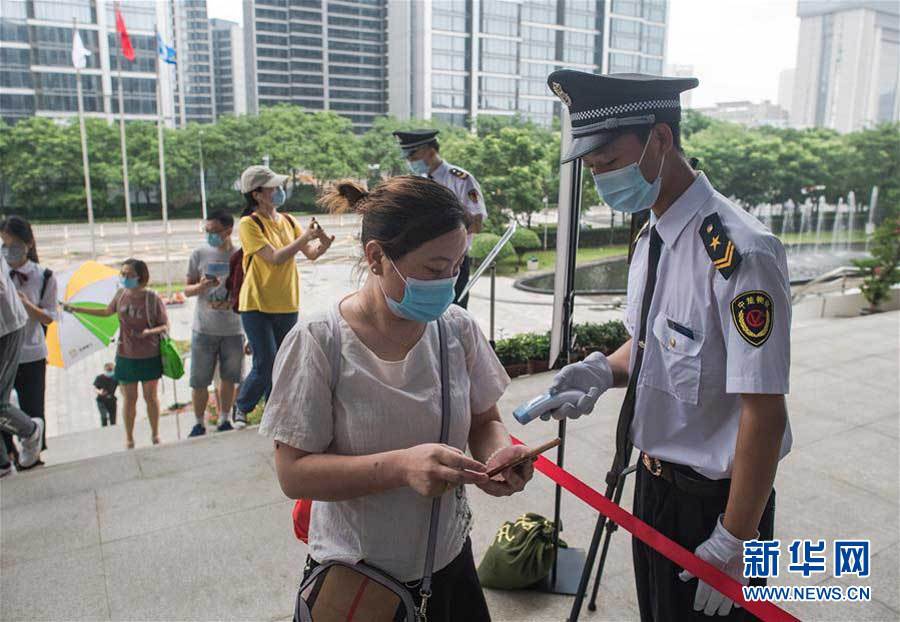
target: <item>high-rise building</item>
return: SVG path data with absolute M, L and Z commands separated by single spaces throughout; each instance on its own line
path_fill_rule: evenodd
M 219 19 L 210 19 L 214 76 L 215 106 L 217 117 L 227 114 L 237 115 L 247 113 L 247 100 L 245 91 L 244 50 L 243 30 L 236 22 Z
M 827 127 L 842 132 L 849 132 L 880 123 L 900 120 L 900 97 L 897 92 L 900 79 L 900 6 L 895 2 L 876 0 L 799 0 L 796 13 L 801 18 L 791 113 L 791 124 L 802 127 Z
M 248 112 L 254 113 L 263 107 L 283 102 L 296 104 L 312 111 L 331 110 L 349 118 L 358 131 L 370 127 L 375 117 L 387 113 L 387 0 L 244 0 L 245 69 Z
M 796 73 L 796 68 L 791 68 L 780 71 L 777 96 L 777 104 L 789 113 L 792 109 L 792 103 L 794 91 L 794 85 Z
M 559 67 L 591 71 L 663 73 L 667 11 L 667 0 L 419 0 L 388 0 L 390 113 L 399 117 L 438 118 L 464 126 L 480 115 L 522 115 L 549 126 L 560 105 L 546 86 L 546 76 Z
M 748 127 L 769 126 L 787 128 L 789 115 L 785 109 L 767 100 L 757 103 L 746 101 L 737 101 L 717 103 L 713 106 L 694 109 L 709 117 L 742 125 Z
M 688 78 L 696 77 L 696 73 L 694 65 L 686 64 L 671 64 L 666 66 L 665 71 L 665 76 Z M 681 93 L 680 98 L 682 109 L 689 109 L 693 107 L 693 89 Z
M 118 81 L 121 68 L 125 119 L 156 120 L 156 26 L 163 23 L 164 36 L 168 36 L 165 26 L 170 22 L 167 4 L 147 0 L 130 0 L 120 6 L 136 56 L 134 63 L 122 57 L 116 32 L 113 3 L 109 0 L 1 0 L 0 5 L 0 114 L 9 124 L 33 115 L 67 119 L 77 115 L 76 78 L 71 58 L 74 18 L 84 45 L 92 53 L 87 59 L 87 67 L 81 71 L 85 115 L 111 120 L 118 115 Z M 163 115 L 171 121 L 173 109 L 169 72 L 163 72 Z
M 170 0 L 170 13 L 173 17 L 172 27 L 174 46 L 177 52 L 175 96 L 178 115 L 179 127 L 190 121 L 205 123 L 211 122 L 216 118 L 215 100 L 213 90 L 213 72 L 211 39 L 206 0 Z

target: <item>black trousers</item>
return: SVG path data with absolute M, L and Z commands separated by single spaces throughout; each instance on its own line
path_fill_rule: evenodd
M 455 286 L 455 292 L 457 297 L 465 288 L 469 281 L 470 271 L 470 258 L 467 254 L 461 265 L 459 274 Z M 467 308 L 469 293 L 465 297 L 457 301 L 456 304 L 464 309 Z
M 660 477 L 652 476 L 640 462 L 637 467 L 633 514 L 691 552 L 710 536 L 715 527 L 718 516 L 724 512 L 727 502 L 728 488 L 726 483 L 713 494 L 698 494 L 693 482 L 699 490 L 713 482 L 686 467 L 678 467 L 680 476 L 692 485 L 689 493 Z M 726 620 L 734 622 L 757 619 L 740 608 L 733 608 L 729 616 L 707 616 L 692 609 L 698 580 L 683 582 L 677 577 L 682 569 L 637 539 L 632 538 L 633 558 L 638 600 L 642 622 L 681 621 L 708 622 Z M 760 538 L 766 540 L 773 538 L 774 528 L 775 494 L 774 489 L 763 512 L 759 527 Z M 765 579 L 751 579 L 751 585 L 765 585 Z
M 427 618 L 429 622 L 490 622 L 491 618 L 477 574 L 471 547 L 471 541 L 467 538 L 465 545 L 459 555 L 444 568 L 434 573 L 432 577 L 432 597 L 428 600 Z M 320 564 L 308 556 L 303 575 L 304 582 L 311 571 Z M 421 601 L 417 586 L 409 589 L 417 608 Z
M 101 419 L 101 427 L 105 427 L 108 425 L 116 425 L 117 411 L 117 401 L 115 398 L 109 399 L 97 398 L 96 402 Z
M 17 370 L 14 385 L 18 397 L 20 409 L 31 417 L 45 419 L 46 358 L 41 360 L 28 363 L 20 363 Z M 11 435 L 3 431 L 3 438 L 5 449 L 8 453 L 15 451 Z M 42 443 L 42 450 L 46 448 L 46 426 Z

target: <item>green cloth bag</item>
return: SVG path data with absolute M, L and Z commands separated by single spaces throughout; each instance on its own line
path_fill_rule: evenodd
M 163 375 L 176 380 L 180 378 L 184 375 L 184 367 L 182 359 L 176 349 L 172 339 L 165 335 L 160 335 L 160 353 Z
M 538 582 L 548 575 L 553 563 L 553 522 L 536 513 L 527 513 L 513 522 L 508 521 L 503 524 L 486 552 L 478 569 L 478 576 L 483 587 L 498 589 L 521 589 L 529 587 Z M 558 544 L 562 548 L 567 547 L 566 543 L 560 539 Z

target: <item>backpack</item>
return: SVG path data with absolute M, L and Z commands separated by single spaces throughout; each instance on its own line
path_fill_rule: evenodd
M 332 342 L 329 354 L 331 366 L 331 377 L 330 384 L 332 396 L 334 396 L 341 367 L 341 341 L 339 307 L 339 303 L 332 308 L 327 316 L 327 320 L 332 334 Z M 309 499 L 299 499 L 295 503 L 292 513 L 293 528 L 295 536 L 301 541 L 308 544 L 310 521 L 313 501 Z
M 226 290 L 231 301 L 232 310 L 236 313 L 239 313 L 239 307 L 240 291 L 244 280 L 245 274 L 243 266 L 243 259 L 244 255 L 242 247 L 232 254 L 229 260 L 229 276 L 226 282 Z M 265 229 L 260 219 L 254 213 L 249 215 L 265 236 Z M 296 226 L 295 219 L 285 212 L 282 216 L 286 218 L 291 223 L 292 227 Z M 252 253 L 247 266 L 248 273 L 252 260 Z

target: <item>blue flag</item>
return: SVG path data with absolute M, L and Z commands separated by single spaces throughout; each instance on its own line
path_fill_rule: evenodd
M 171 64 L 176 64 L 176 53 L 175 49 L 165 44 L 160 34 L 157 32 L 157 45 L 159 57 L 164 62 Z

